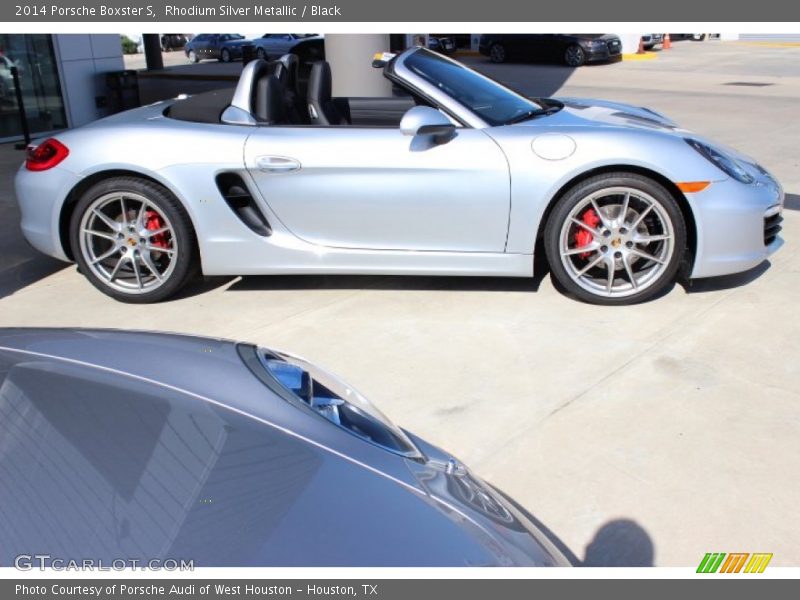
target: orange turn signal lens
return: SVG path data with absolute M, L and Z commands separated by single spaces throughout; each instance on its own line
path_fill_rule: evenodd
M 700 192 L 706 189 L 712 183 L 709 181 L 697 181 L 693 182 L 681 182 L 675 183 L 679 190 L 685 193 L 693 193 Z

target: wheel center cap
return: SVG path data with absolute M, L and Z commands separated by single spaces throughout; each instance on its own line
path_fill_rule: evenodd
M 132 248 L 137 246 L 138 243 L 137 242 L 134 238 L 128 238 L 127 241 L 128 246 L 132 247 Z
M 615 238 L 615 239 L 611 241 L 611 243 L 612 247 L 617 248 L 618 248 L 622 245 L 622 241 L 621 238 Z

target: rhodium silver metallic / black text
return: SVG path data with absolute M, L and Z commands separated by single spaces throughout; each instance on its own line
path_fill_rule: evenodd
M 276 21 L 409 23 L 414 21 L 450 23 L 496 23 L 503 22 L 528 23 L 566 22 L 578 19 L 584 22 L 717 22 L 773 22 L 790 23 L 800 21 L 800 4 L 778 0 L 761 0 L 756 8 L 752 3 L 726 3 L 723 12 L 718 3 L 689 0 L 673 0 L 667 3 L 643 3 L 638 0 L 616 0 L 612 3 L 589 0 L 575 0 L 569 3 L 545 2 L 519 2 L 515 0 L 494 0 L 491 5 L 473 0 L 431 2 L 427 0 L 344 0 L 314 3 L 301 0 L 286 0 L 280 3 L 270 3 L 257 0 L 232 0 L 222 3 L 217 0 L 196 0 L 185 3 L 160 4 L 147 0 L 64 0 L 56 5 L 38 3 L 34 0 L 23 0 L 19 3 L 0 3 L 0 19 L 5 23 L 135 21 L 182 21 L 213 22 L 223 18 L 230 22 L 246 22 L 263 17 Z

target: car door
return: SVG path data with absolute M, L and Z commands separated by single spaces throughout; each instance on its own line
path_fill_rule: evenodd
M 287 229 L 304 241 L 327 247 L 398 250 L 500 252 L 505 250 L 510 204 L 510 181 L 507 160 L 499 148 L 484 131 L 463 128 L 448 142 L 436 145 L 427 140 L 403 135 L 397 127 L 300 127 L 264 126 L 257 129 L 246 141 L 245 163 L 264 199 Z

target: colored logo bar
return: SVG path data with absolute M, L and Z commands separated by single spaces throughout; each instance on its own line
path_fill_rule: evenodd
M 706 553 L 696 570 L 697 573 L 763 573 L 773 557 L 773 553 Z

